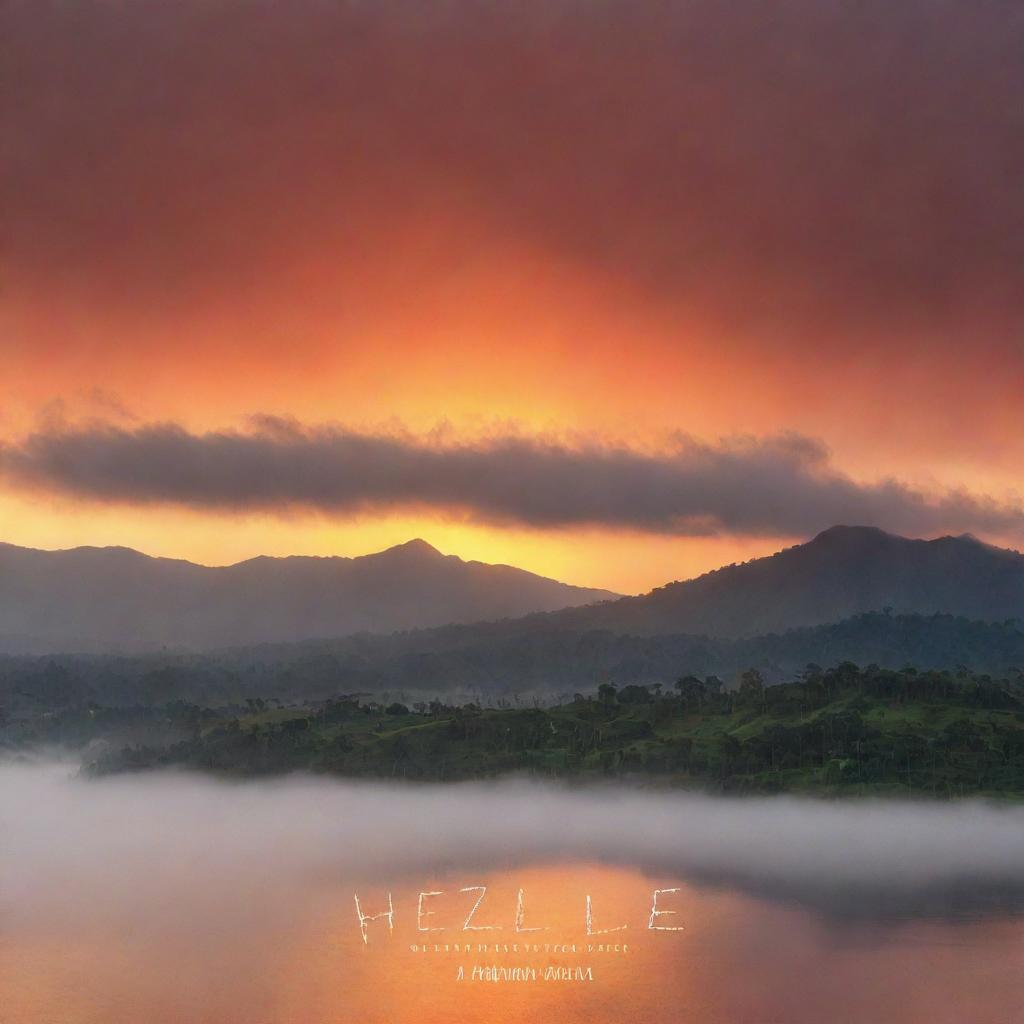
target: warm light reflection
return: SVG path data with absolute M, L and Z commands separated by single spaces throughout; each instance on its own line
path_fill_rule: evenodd
M 565 1021 L 612 1020 L 750 1024 L 771 1020 L 808 1024 L 834 1019 L 928 1024 L 949 1018 L 949 1007 L 971 1007 L 974 1020 L 1010 1020 L 1019 1004 L 1020 926 L 1016 922 L 827 926 L 803 912 L 721 891 L 700 889 L 632 869 L 577 863 L 488 872 L 469 869 L 411 878 L 321 879 L 307 888 L 265 894 L 256 929 L 228 914 L 218 923 L 215 906 L 235 907 L 231 894 L 208 889 L 199 876 L 185 901 L 210 901 L 199 932 L 190 932 L 187 912 L 168 921 L 133 920 L 116 929 L 89 919 L 64 924 L 60 933 L 3 932 L 0 972 L 5 1024 L 59 1020 L 64 1024 L 170 1024 L 201 1019 L 216 1024 L 352 1021 L 392 1024 Z M 534 967 L 540 979 L 548 967 L 590 968 L 593 980 L 473 981 L 473 965 Z M 353 904 L 353 891 L 362 893 L 367 910 L 381 909 L 390 890 L 395 912 L 393 935 L 382 920 L 372 924 L 364 947 Z M 647 929 L 653 889 L 679 887 L 660 905 L 677 913 L 663 920 L 685 930 L 659 933 Z M 466 932 L 461 927 L 477 895 L 457 892 L 468 885 L 488 887 L 475 922 L 503 930 Z M 586 936 L 585 899 L 592 895 L 595 928 L 627 924 L 625 932 Z M 470 946 L 519 943 L 520 952 L 457 952 L 443 948 L 468 941 Z M 434 891 L 424 923 L 445 930 L 427 933 L 417 930 L 417 893 Z M 525 902 L 524 927 L 546 926 L 544 932 L 514 933 L 516 895 L 521 888 Z M 576 951 L 544 951 L 543 945 L 576 947 Z

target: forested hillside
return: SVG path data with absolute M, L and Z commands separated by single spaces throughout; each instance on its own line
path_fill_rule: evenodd
M 79 708 L 9 724 L 0 731 L 0 742 L 12 749 L 59 746 L 82 750 L 87 771 L 94 774 L 171 767 L 242 776 L 298 771 L 414 781 L 452 781 L 524 773 L 538 777 L 591 779 L 630 776 L 677 785 L 729 791 L 799 791 L 843 794 L 906 793 L 946 797 L 980 793 L 1024 797 L 1024 688 L 1019 679 L 996 680 L 971 674 L 894 671 L 843 664 L 827 671 L 812 667 L 791 682 L 769 687 L 757 671 L 744 672 L 737 690 L 725 692 L 719 679 L 681 676 L 671 688 L 606 685 L 554 708 L 451 706 L 439 701 L 387 704 L 344 697 L 298 706 L 252 698 L 245 707 L 211 709 L 176 701 L 161 708 Z

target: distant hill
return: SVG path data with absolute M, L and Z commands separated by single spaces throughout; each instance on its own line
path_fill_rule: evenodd
M 867 527 L 834 526 L 808 542 L 767 557 L 721 568 L 689 581 L 672 583 L 646 594 L 583 610 L 568 611 L 555 617 L 567 626 L 641 635 L 683 633 L 728 637 L 750 636 L 833 622 L 866 612 L 889 609 L 898 614 L 950 614 L 987 622 L 1024 617 L 1024 555 L 987 545 L 968 535 L 927 540 L 912 540 Z
M 444 555 L 420 539 L 374 554 L 355 558 L 323 557 L 257 558 L 226 567 L 207 567 L 185 561 L 150 557 L 126 548 L 79 548 L 63 551 L 40 551 L 0 543 L 0 653 L 139 651 L 168 647 L 195 650 L 253 643 L 297 641 L 367 631 L 379 633 L 517 616 L 599 601 L 618 596 L 605 591 L 574 587 L 508 566 L 470 562 Z
M 232 704 L 259 697 L 301 702 L 354 693 L 404 697 L 486 701 L 567 698 L 608 681 L 618 686 L 661 684 L 668 689 L 682 675 L 719 676 L 728 689 L 745 669 L 757 668 L 769 684 L 794 678 L 811 663 L 828 668 L 845 662 L 899 669 L 910 664 L 921 670 L 972 671 L 1019 679 L 1024 668 L 1024 632 L 1019 624 L 974 621 L 948 615 L 904 616 L 870 613 L 830 624 L 749 638 L 720 639 L 684 634 L 635 636 L 558 628 L 545 616 L 413 631 L 386 636 L 361 634 L 337 639 L 251 646 L 200 654 L 0 656 L 0 718 L 92 702 L 113 706 L 160 705 L 179 699 L 208 704 Z

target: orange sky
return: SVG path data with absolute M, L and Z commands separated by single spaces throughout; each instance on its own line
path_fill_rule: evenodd
M 158 10 L 136 2 L 117 15 L 93 5 L 79 22 L 25 8 L 8 15 L 16 145 L 2 183 L 14 202 L 0 318 L 0 442 L 52 424 L 174 422 L 191 431 L 239 428 L 260 412 L 364 431 L 401 428 L 462 439 L 511 430 L 664 449 L 677 431 L 703 439 L 795 432 L 826 443 L 836 471 L 869 485 L 889 476 L 924 490 L 959 489 L 1015 504 L 1021 455 L 1021 288 L 1009 160 L 1014 137 L 995 102 L 1021 73 L 997 27 L 978 14 L 974 51 L 950 55 L 963 10 L 934 19 L 905 53 L 901 24 L 866 30 L 796 3 L 773 38 L 757 43 L 758 12 L 727 17 L 712 4 L 695 4 L 687 22 L 613 3 L 603 15 L 567 4 L 564 24 L 533 3 L 502 13 L 382 4 L 372 12 L 252 11 L 229 2 Z M 642 530 L 485 524 L 450 510 L 267 513 L 124 504 L 31 490 L 0 476 L 0 539 L 45 547 L 115 543 L 216 564 L 264 553 L 362 554 L 418 535 L 459 556 L 511 563 L 572 582 L 633 592 L 795 542 L 799 535 L 683 537 Z

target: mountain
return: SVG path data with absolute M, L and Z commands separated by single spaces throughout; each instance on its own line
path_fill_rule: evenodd
M 420 629 L 425 631 L 391 647 L 416 664 L 400 674 L 407 679 L 453 649 L 476 650 L 475 661 L 507 677 L 528 647 L 536 653 L 553 634 L 627 636 L 750 637 L 821 625 L 888 608 L 896 615 L 949 615 L 990 622 L 1024 617 L 1024 555 L 984 544 L 970 536 L 911 541 L 873 528 L 836 526 L 797 546 L 743 564 L 728 566 L 688 581 L 672 583 L 639 597 L 618 598 L 605 591 L 580 589 L 509 567 L 462 561 L 419 540 L 360 558 L 257 558 L 221 569 L 147 556 L 125 548 L 83 548 L 49 553 L 0 544 L 0 653 L 140 651 L 166 647 L 197 650 Z M 431 632 L 432 627 L 519 618 L 496 626 L 471 626 Z
M 866 612 L 888 609 L 903 614 L 945 613 L 977 620 L 997 621 L 1024 617 L 1024 555 L 987 545 L 968 535 L 927 540 L 908 539 L 868 527 L 834 526 L 805 543 L 770 556 L 716 570 L 689 581 L 671 583 L 648 594 L 590 608 L 558 613 L 555 617 L 566 626 L 645 635 L 673 633 L 704 634 L 720 637 L 750 636 L 839 621 Z
M 606 591 L 574 587 L 505 565 L 491 565 L 444 555 L 420 539 L 378 553 L 354 558 L 328 557 L 256 558 L 226 567 L 208 567 L 181 560 L 149 557 L 131 549 L 83 547 L 64 551 L 41 551 L 0 543 L 0 651 L 19 653 L 138 651 L 166 646 L 194 650 L 253 643 L 284 642 L 367 631 L 379 633 L 517 616 L 604 600 L 618 596 Z

